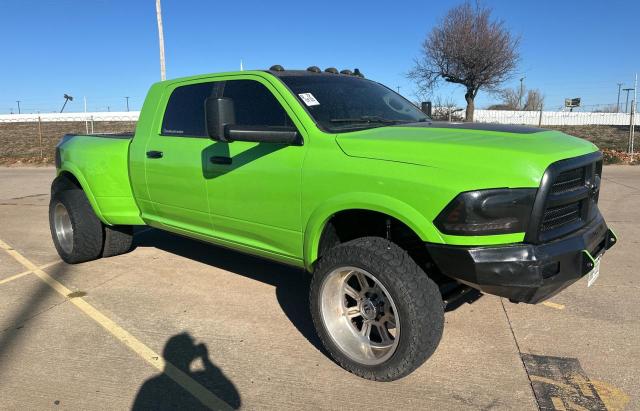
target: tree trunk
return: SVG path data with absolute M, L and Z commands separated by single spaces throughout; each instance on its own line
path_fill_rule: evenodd
M 467 105 L 465 115 L 465 122 L 473 122 L 474 114 L 474 101 L 475 95 L 474 97 L 473 91 L 467 91 L 465 94 L 465 98 Z

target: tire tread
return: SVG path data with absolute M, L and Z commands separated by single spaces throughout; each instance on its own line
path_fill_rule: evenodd
M 383 238 L 377 237 L 363 237 L 339 245 L 330 250 L 318 261 L 312 281 L 310 296 L 312 317 L 322 343 L 336 362 L 348 371 L 365 378 L 378 381 L 392 381 L 406 376 L 422 364 L 433 354 L 441 338 L 444 324 L 444 308 L 438 287 L 404 250 L 397 245 Z M 400 359 L 394 361 L 400 350 L 400 346 L 392 357 L 384 363 L 377 366 L 362 366 L 342 354 L 325 331 L 321 319 L 318 301 L 321 282 L 326 274 L 341 265 L 355 265 L 354 261 L 366 267 L 376 267 L 377 273 L 387 281 L 392 289 L 400 296 L 401 301 L 411 301 L 403 307 L 409 313 L 401 318 L 401 343 L 404 335 L 408 332 L 410 336 Z

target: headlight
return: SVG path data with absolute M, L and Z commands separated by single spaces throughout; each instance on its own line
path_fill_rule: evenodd
M 449 203 L 433 222 L 442 233 L 454 235 L 483 235 L 517 233 L 526 231 L 533 205 L 537 189 L 492 189 L 466 192 L 460 194 Z

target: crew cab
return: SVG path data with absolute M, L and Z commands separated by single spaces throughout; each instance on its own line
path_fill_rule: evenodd
M 598 275 L 601 256 L 618 241 L 597 208 L 602 172 L 602 155 L 592 143 L 556 131 L 520 126 L 434 122 L 404 97 L 356 72 L 327 69 L 287 70 L 277 65 L 268 70 L 210 74 L 158 82 L 150 88 L 133 135 L 65 135 L 56 151 L 57 176 L 51 185 L 50 222 L 54 244 L 64 262 L 79 263 L 131 251 L 135 225 L 152 227 L 296 266 L 311 274 L 310 311 L 318 334 L 328 353 L 341 367 L 364 378 L 386 381 L 399 379 L 416 369 L 434 352 L 442 337 L 445 306 L 452 291 L 477 290 L 525 303 L 541 302 L 585 276 L 591 284 Z

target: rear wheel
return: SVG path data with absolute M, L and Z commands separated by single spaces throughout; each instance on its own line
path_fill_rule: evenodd
M 365 237 L 339 245 L 327 251 L 318 262 L 312 281 L 310 295 L 311 312 L 317 332 L 325 347 L 334 360 L 345 369 L 367 379 L 385 381 L 395 380 L 407 375 L 418 367 L 432 355 L 438 345 L 442 335 L 444 320 L 443 302 L 437 286 L 403 249 L 385 239 L 374 237 Z
M 104 246 L 102 254 L 102 257 L 109 257 L 124 254 L 131 251 L 133 243 L 133 226 L 104 226 L 104 227 L 105 234 L 104 239 Z
M 95 214 L 84 192 L 78 189 L 72 189 L 54 193 L 50 201 L 49 210 L 50 227 L 53 241 L 57 251 L 63 261 L 72 264 L 93 260 L 101 257 L 103 246 L 103 233 L 102 224 Z

